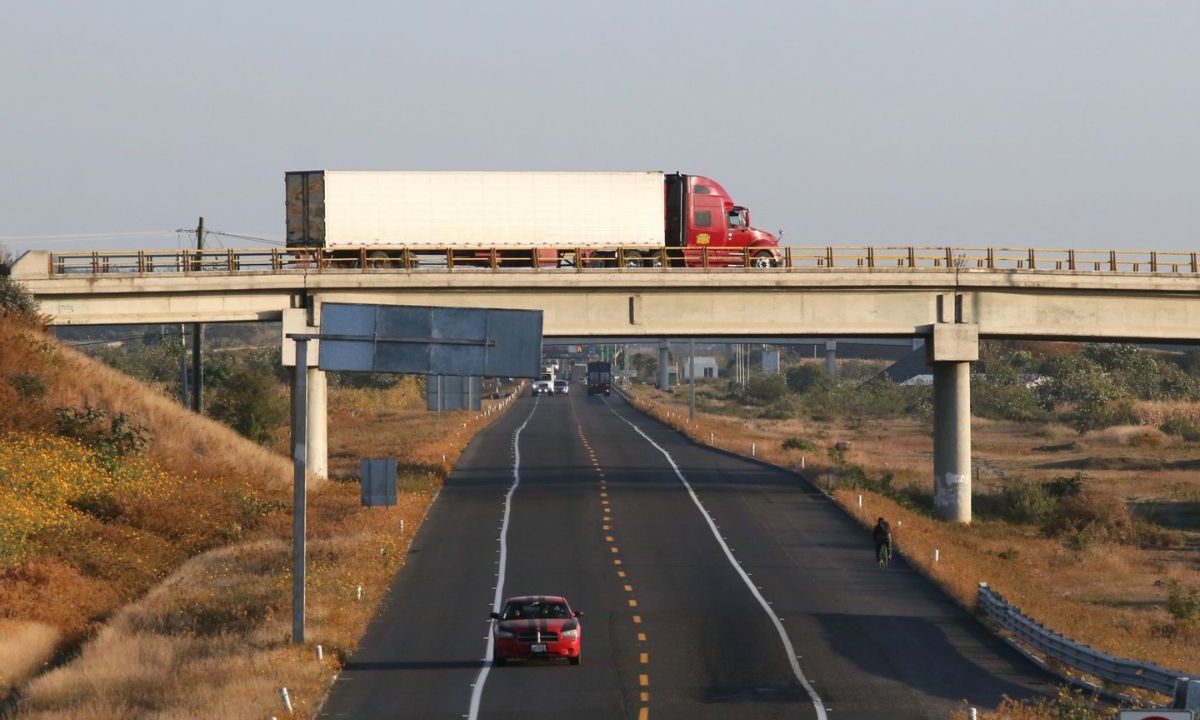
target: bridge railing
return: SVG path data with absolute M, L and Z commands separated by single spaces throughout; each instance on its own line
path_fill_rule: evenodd
M 1000 593 L 981 582 L 978 595 L 978 607 L 986 617 L 1011 634 L 1018 643 L 1042 656 L 1113 684 L 1146 690 L 1169 696 L 1175 694 L 1177 679 L 1188 677 L 1188 673 L 1163 668 L 1153 664 L 1118 658 L 1072 640 L 1041 625 L 1004 599 Z
M 85 274 L 218 273 L 257 272 L 277 273 L 343 271 L 367 272 L 406 271 L 450 272 L 479 270 L 570 271 L 613 270 L 651 272 L 688 270 L 723 271 L 764 270 L 768 271 L 871 270 L 980 270 L 1038 272 L 1200 274 L 1200 263 L 1196 252 L 875 246 L 753 248 L 631 246 L 615 248 L 478 247 L 453 248 L 377 247 L 330 251 L 301 248 L 108 251 L 49 253 L 49 271 L 52 276 Z

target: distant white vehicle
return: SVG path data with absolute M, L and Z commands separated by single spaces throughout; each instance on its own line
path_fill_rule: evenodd
M 554 387 L 555 381 L 553 372 L 543 372 L 533 384 L 532 389 L 532 395 L 536 397 L 540 395 L 550 395 L 554 394 Z
M 561 394 L 565 395 L 569 393 L 569 383 L 565 380 L 554 380 L 553 389 L 554 394 Z

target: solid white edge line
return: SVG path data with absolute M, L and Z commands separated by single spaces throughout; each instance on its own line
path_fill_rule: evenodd
M 513 495 L 520 482 L 519 468 L 520 462 L 519 440 L 521 434 L 531 419 L 541 400 L 538 396 L 529 415 L 513 434 L 512 446 L 514 454 L 513 465 L 513 481 L 505 497 L 500 539 L 500 557 L 492 612 L 498 612 L 502 600 L 505 581 L 507 560 L 507 539 Z M 485 648 L 485 660 L 474 682 L 467 719 L 477 720 L 484 688 L 493 663 L 493 649 L 490 627 Z
M 619 413 L 605 399 L 605 403 L 613 414 L 632 428 L 665 457 L 708 525 L 714 538 L 721 547 L 726 557 L 751 593 L 770 618 L 782 642 L 795 677 L 810 696 L 819 720 L 827 720 L 826 710 L 820 698 L 800 668 L 796 651 L 781 621 L 746 573 L 720 534 L 712 517 L 702 505 L 692 487 L 670 454 L 646 434 L 642 429 Z

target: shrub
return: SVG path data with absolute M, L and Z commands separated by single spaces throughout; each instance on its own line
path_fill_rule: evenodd
M 777 375 L 757 375 L 751 377 L 746 384 L 742 394 L 745 400 L 755 405 L 768 405 L 786 396 L 788 392 L 788 387 L 784 377 Z
M 1073 475 L 1056 478 L 1045 485 L 1045 491 L 1055 498 L 1073 497 L 1079 495 L 1083 490 L 1089 478 L 1084 472 L 1077 472 Z
M 833 384 L 833 380 L 822 365 L 806 363 L 788 368 L 785 377 L 785 382 L 788 388 L 797 393 L 802 394 L 829 389 Z
M 1049 534 L 1063 538 L 1069 548 L 1080 549 L 1096 542 L 1126 542 L 1136 539 L 1134 519 L 1128 505 L 1123 499 L 1089 490 L 1085 490 L 1074 496 L 1062 498 L 1044 528 Z
M 802 438 L 792 436 L 785 439 L 782 443 L 781 447 L 785 450 L 796 450 L 805 451 L 812 450 L 814 446 L 811 442 Z
M 269 444 L 273 439 L 273 431 L 288 419 L 288 403 L 282 396 L 280 388 L 271 374 L 264 370 L 252 367 L 240 367 L 231 371 L 214 396 L 210 406 L 210 414 L 215 418 L 229 425 L 246 437 L 261 444 Z
M 26 371 L 14 374 L 8 378 L 8 383 L 15 389 L 22 400 L 34 400 L 43 398 L 48 390 L 46 383 L 37 373 Z
M 0 272 L 0 314 L 10 314 L 32 320 L 36 320 L 38 316 L 37 301 L 25 286 L 6 274 L 8 272 Z M 0 256 L 6 256 L 7 252 L 0 246 Z M 0 263 L 4 262 L 4 258 L 0 257 Z
M 104 409 L 87 406 L 82 409 L 66 407 L 55 408 L 57 432 L 61 436 L 78 440 L 97 451 L 101 461 L 110 472 L 114 470 L 118 461 L 125 456 L 139 452 L 147 446 L 151 438 L 148 430 L 142 426 L 134 424 L 126 413 L 119 413 L 111 419 L 106 429 L 102 423 L 108 414 Z
M 1167 610 L 1174 620 L 1182 624 L 1192 624 L 1200 622 L 1200 588 L 1185 589 L 1176 581 L 1172 581 L 1169 586 Z
M 1196 442 L 1200 441 L 1200 425 L 1190 419 L 1176 416 L 1169 418 L 1160 425 L 1159 429 L 1166 434 L 1178 437 L 1188 442 Z
M 1057 500 L 1042 484 L 1019 478 L 1011 478 L 1004 482 L 1001 492 L 1001 514 L 1012 522 L 1039 525 L 1046 521 L 1056 510 Z

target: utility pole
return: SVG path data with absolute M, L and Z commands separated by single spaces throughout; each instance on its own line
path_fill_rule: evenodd
M 193 384 L 192 407 L 193 411 L 199 414 L 203 414 L 204 407 L 203 398 L 204 383 L 202 354 L 203 350 L 203 324 L 198 322 L 193 325 L 192 370 Z M 202 252 L 204 248 L 205 234 L 204 218 L 200 216 L 196 230 L 197 252 L 196 258 L 197 270 L 202 264 Z

